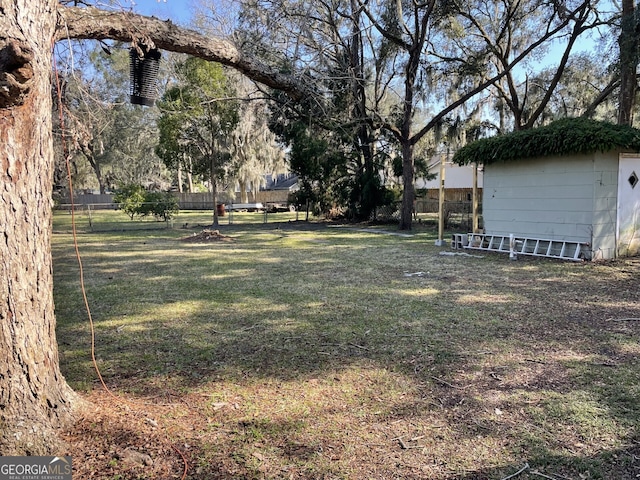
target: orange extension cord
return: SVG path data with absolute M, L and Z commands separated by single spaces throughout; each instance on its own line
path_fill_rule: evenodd
M 52 58 L 56 83 L 57 97 L 59 108 L 59 116 L 62 139 L 62 147 L 65 160 L 69 191 L 71 214 L 72 234 L 75 253 L 79 269 L 79 277 L 81 290 L 83 299 L 89 322 L 91 335 L 91 357 L 93 366 L 103 388 L 109 395 L 119 402 L 123 400 L 116 396 L 107 386 L 100 371 L 95 354 L 96 348 L 95 329 L 84 281 L 84 275 L 82 259 L 80 254 L 76 227 L 74 197 L 72 177 L 70 162 L 70 157 L 65 139 L 64 128 L 64 120 L 62 94 L 59 75 L 55 56 L 53 53 Z M 188 472 L 188 463 L 186 458 L 182 451 L 172 445 L 171 446 L 182 458 L 184 465 L 184 470 L 181 479 L 185 480 Z

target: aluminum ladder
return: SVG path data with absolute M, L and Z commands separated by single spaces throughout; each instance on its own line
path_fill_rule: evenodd
M 582 248 L 588 247 L 589 243 L 571 241 L 557 240 L 499 235 L 468 233 L 470 234 L 454 234 L 452 241 L 452 248 L 457 249 L 463 248 L 468 249 L 508 253 L 512 255 L 525 255 L 552 258 L 575 261 L 584 261 L 585 253 Z

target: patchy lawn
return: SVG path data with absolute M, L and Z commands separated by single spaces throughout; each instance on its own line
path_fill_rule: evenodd
M 226 241 L 181 241 L 203 229 L 84 233 L 79 236 L 87 292 L 95 327 L 97 364 L 109 391 L 100 384 L 91 360 L 91 334 L 79 285 L 79 274 L 69 233 L 55 233 L 53 243 L 56 305 L 61 363 L 67 381 L 93 403 L 76 426 L 65 434 L 71 446 L 76 477 L 84 479 L 162 479 L 183 478 L 196 479 L 502 479 L 518 472 L 517 479 L 636 479 L 640 473 L 640 306 L 638 302 L 640 258 L 608 263 L 571 263 L 525 257 L 514 263 L 506 255 L 442 256 L 433 232 L 418 225 L 412 236 L 382 235 L 372 231 L 299 223 L 221 225 L 218 232 Z

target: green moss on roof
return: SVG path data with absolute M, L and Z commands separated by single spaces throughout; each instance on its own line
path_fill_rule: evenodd
M 618 149 L 623 150 L 640 151 L 640 130 L 627 126 L 619 125 L 582 118 L 566 118 L 539 128 L 515 132 L 510 134 L 483 139 L 469 144 L 457 151 L 452 160 L 461 165 L 473 163 L 488 164 L 499 162 L 507 162 L 526 158 L 594 153 L 598 151 L 603 152 Z

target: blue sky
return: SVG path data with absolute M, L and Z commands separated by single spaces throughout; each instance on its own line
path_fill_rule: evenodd
M 130 4 L 135 12 L 145 15 L 157 17 L 164 20 L 169 19 L 176 23 L 185 24 L 189 22 L 191 15 L 191 0 L 130 0 Z

